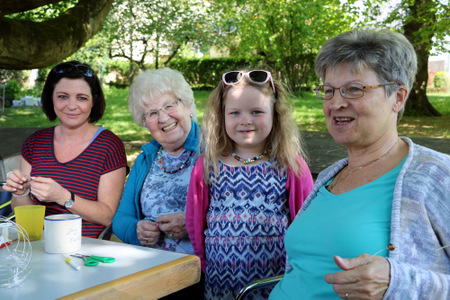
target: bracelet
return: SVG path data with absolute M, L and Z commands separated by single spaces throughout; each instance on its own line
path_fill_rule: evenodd
M 12 196 L 16 198 L 21 198 L 29 195 L 31 188 L 29 188 L 21 195 L 16 195 L 12 193 Z

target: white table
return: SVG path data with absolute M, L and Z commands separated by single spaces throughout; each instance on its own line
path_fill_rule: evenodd
M 81 267 L 80 271 L 75 270 L 61 258 L 61 254 L 51 254 L 45 253 L 43 239 L 31 243 L 32 249 L 31 272 L 21 286 L 13 288 L 0 288 L 0 299 L 18 299 L 22 300 L 33 299 L 54 299 L 62 297 L 66 299 L 103 299 L 107 298 L 122 299 L 155 299 L 169 294 L 198 282 L 200 278 L 200 260 L 196 256 L 158 250 L 121 243 L 82 237 L 82 248 L 78 253 L 101 256 L 110 256 L 116 258 L 116 263 L 101 263 L 94 267 L 86 267 L 82 259 L 68 256 Z

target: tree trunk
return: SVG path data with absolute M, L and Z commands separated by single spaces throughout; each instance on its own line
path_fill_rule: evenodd
M 35 22 L 23 20 L 16 20 L 3 17 L 0 20 L 0 68 L 21 70 L 46 67 L 61 61 L 77 51 L 80 47 L 100 30 L 104 22 L 112 5 L 113 0 L 79 0 L 76 6 L 60 15 L 59 17 L 42 22 Z M 0 5 L 1 12 L 3 12 L 3 1 Z
M 155 55 L 155 69 L 159 69 L 159 53 L 160 37 L 158 33 L 156 40 Z
M 404 26 L 404 34 L 413 45 L 416 51 L 418 62 L 418 68 L 415 81 L 408 100 L 405 105 L 405 115 L 438 116 L 442 115 L 430 104 L 426 93 L 428 78 L 428 60 L 430 53 L 434 32 L 427 27 L 430 22 L 436 22 L 435 14 L 430 10 L 423 7 L 432 5 L 432 0 L 415 0 L 409 7 L 409 17 Z
M 424 116 L 440 116 L 441 114 L 433 107 L 429 101 L 426 93 L 428 78 L 428 69 L 427 62 L 428 64 L 429 51 L 421 51 L 416 48 L 416 52 L 418 57 L 418 71 L 416 76 L 416 80 L 413 86 L 408 100 L 405 105 L 405 115 Z

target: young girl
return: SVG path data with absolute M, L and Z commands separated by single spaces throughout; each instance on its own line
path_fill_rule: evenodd
M 233 299 L 242 287 L 255 280 L 283 274 L 285 267 L 284 234 L 313 186 L 312 177 L 308 167 L 302 156 L 303 152 L 298 129 L 291 115 L 290 106 L 286 100 L 286 93 L 282 86 L 273 80 L 270 72 L 257 70 L 247 72 L 235 71 L 224 73 L 222 82 L 210 96 L 205 113 L 202 141 L 204 152 L 193 169 L 189 186 L 186 211 L 186 226 L 195 252 L 202 260 L 202 269 L 205 273 L 205 299 Z M 255 298 L 261 297 L 267 300 L 270 290 L 260 290 Z

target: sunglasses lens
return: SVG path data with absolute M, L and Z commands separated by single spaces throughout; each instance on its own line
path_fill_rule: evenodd
M 257 83 L 265 83 L 268 79 L 268 72 L 262 71 L 250 71 L 248 75 L 251 80 Z
M 93 75 L 93 71 L 90 67 L 86 66 L 78 65 L 77 68 L 79 73 L 85 75 L 83 76 L 92 77 Z
M 229 84 L 232 84 L 238 82 L 241 76 L 241 72 L 235 71 L 230 72 L 226 73 L 224 77 L 224 81 Z
M 71 71 L 73 67 L 71 64 L 66 63 L 62 63 L 54 67 L 54 71 L 59 74 L 61 74 L 66 73 Z

